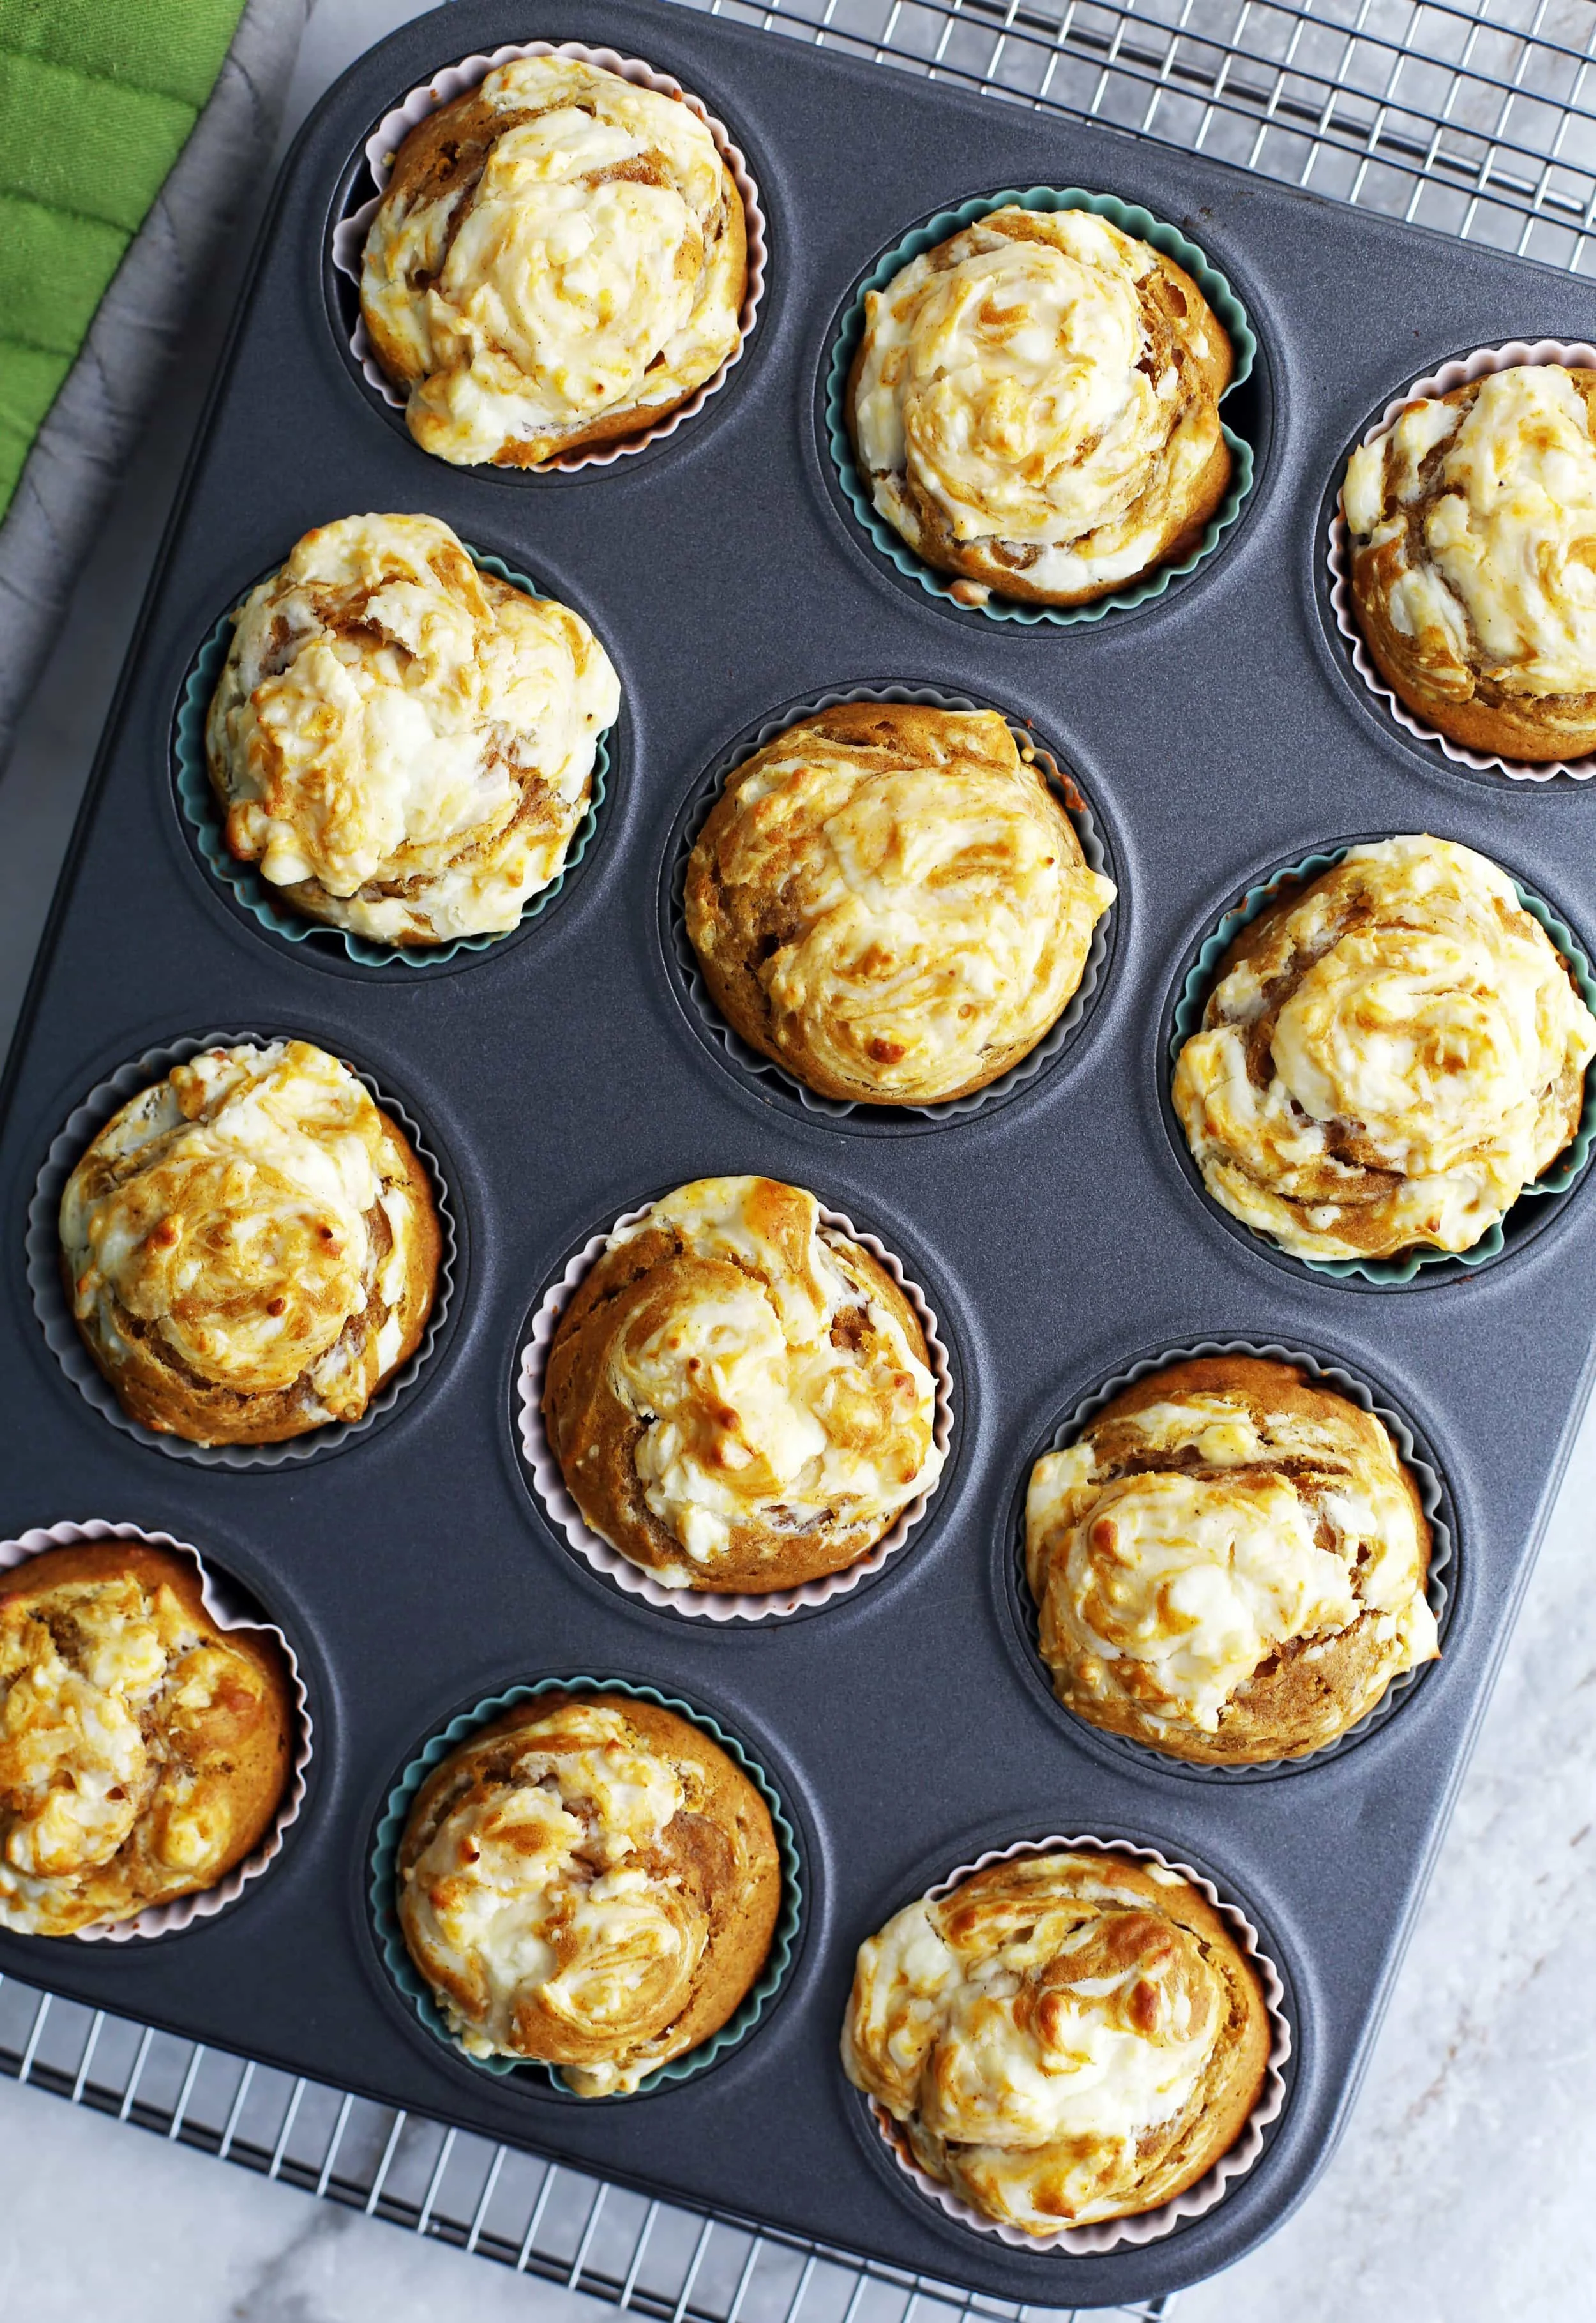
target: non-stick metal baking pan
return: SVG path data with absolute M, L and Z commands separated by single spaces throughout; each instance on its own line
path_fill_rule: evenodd
M 1149 2296 L 1234 2261 L 1302 2198 L 1350 2105 L 1584 1398 L 1596 1288 L 1596 1197 L 1586 1183 L 1546 1204 L 1489 1267 L 1426 1270 L 1406 1289 L 1318 1280 L 1229 1230 L 1181 1165 L 1164 1096 L 1173 997 L 1204 934 L 1262 874 L 1352 837 L 1428 828 L 1501 860 L 1590 947 L 1596 930 L 1595 794 L 1472 776 L 1398 731 L 1349 667 L 1325 596 L 1322 520 L 1347 445 L 1408 380 L 1478 344 L 1596 335 L 1592 287 L 1164 151 L 635 0 L 570 0 L 556 11 L 463 0 L 388 39 L 332 89 L 288 161 L 120 692 L 7 1073 L 5 1141 L 4 1529 L 98 1516 L 178 1533 L 247 1585 L 292 1636 L 312 1691 L 318 1743 L 307 1806 L 275 1867 L 231 1909 L 177 1937 L 116 1946 L 0 1940 L 5 1972 L 619 2178 L 1010 2298 L 1060 2307 Z M 261 926 L 205 865 L 174 795 L 173 722 L 188 674 L 219 616 L 315 522 L 360 510 L 427 510 L 581 608 L 606 639 L 626 689 L 600 831 L 564 894 L 521 937 L 426 973 L 358 967 L 336 945 L 289 944 Z M 930 1296 L 952 1353 L 960 1413 L 949 1471 L 911 1547 L 867 1585 L 810 1615 L 756 1624 L 687 1621 L 630 1598 L 577 1560 L 534 1501 L 513 1431 L 513 1375 L 527 1318 L 573 1249 L 642 1197 L 695 1174 L 747 1170 L 792 1178 L 884 1238 Z M 952 1120 L 830 1118 L 742 1066 L 696 1022 L 669 939 L 670 841 L 710 767 L 787 702 L 893 684 L 957 691 L 1030 722 L 1086 794 L 1122 890 L 1099 993 L 1057 1058 L 1003 1102 Z M 1084 1395 L 1143 1354 L 1210 1337 L 1299 1347 L 1349 1371 L 1404 1415 L 1444 1479 L 1454 1542 L 1445 1656 L 1350 1747 L 1270 1779 L 1208 1779 L 1088 1736 L 1041 1685 L 1013 1579 L 1015 1494 L 1029 1459 Z M 1255 450 L 1257 484 L 1225 545 L 1152 602 L 1071 628 L 995 621 L 933 599 L 885 560 L 847 509 L 825 442 L 824 383 L 839 325 L 863 275 L 917 223 L 972 196 L 1041 186 L 1109 192 L 1178 226 L 1234 284 L 1261 343 L 1253 377 L 1225 408 Z M 674 74 L 731 128 L 760 187 L 770 234 L 769 289 L 746 357 L 698 417 L 640 455 L 566 477 L 458 471 L 423 455 L 359 377 L 327 250 L 377 118 L 446 61 L 537 36 L 612 46 Z M 1289 2099 L 1260 2163 L 1207 2215 L 1143 2247 L 1084 2258 L 1017 2252 L 944 2217 L 896 2172 L 838 2065 L 837 2034 L 857 1944 L 891 1909 L 983 1849 L 1060 1831 L 1130 1838 L 1198 1868 L 1246 1909 L 1284 1975 L 1295 2038 Z M 149 1449 L 93 1410 L 45 1344 L 24 1276 L 23 1220 L 46 1151 L 87 1090 L 144 1050 L 233 1026 L 306 1033 L 362 1068 L 413 1116 L 447 1178 L 460 1239 L 449 1318 L 423 1375 L 373 1427 L 299 1461 L 236 1473 Z M 381 1964 L 366 1894 L 372 1832 L 397 1772 L 453 1712 L 520 1680 L 612 1675 L 692 1701 L 739 1737 L 780 1789 L 797 1831 L 807 1900 L 793 1973 L 754 2034 L 705 2072 L 635 2100 L 587 2104 L 458 2060 L 422 2028 Z

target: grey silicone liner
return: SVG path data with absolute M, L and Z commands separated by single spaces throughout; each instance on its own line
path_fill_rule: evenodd
M 1456 1600 L 1454 1538 L 1449 1501 L 1438 1471 L 1420 1455 L 1410 1422 L 1353 1373 L 1335 1362 L 1280 1343 L 1207 1339 L 1139 1359 L 1093 1391 L 1027 1456 L 1016 1492 L 1017 1520 L 1011 1524 L 1009 1558 L 1029 1656 L 1052 1707 L 1076 1733 L 1143 1773 L 1152 1767 L 1187 1780 L 1228 1785 L 1279 1779 L 1322 1766 L 1380 1728 L 1398 1712 L 1432 1664 L 1422 1664 L 1395 1678 L 1376 1704 L 1335 1741 L 1300 1757 L 1252 1765 L 1225 1767 L 1197 1765 L 1142 1742 L 1102 1730 L 1059 1701 L 1038 1639 L 1038 1609 L 1028 1581 L 1025 1553 L 1025 1498 L 1035 1461 L 1049 1452 L 1067 1448 L 1117 1395 L 1157 1373 L 1185 1361 L 1236 1354 L 1293 1365 L 1380 1420 L 1392 1438 L 1404 1466 L 1416 1481 L 1432 1538 L 1425 1593 L 1443 1644 Z
M 153 1432 L 127 1415 L 85 1348 L 60 1282 L 59 1211 L 67 1180 L 90 1142 L 124 1104 L 179 1064 L 208 1049 L 234 1046 L 262 1046 L 287 1035 L 223 1030 L 147 1051 L 97 1084 L 76 1107 L 50 1145 L 28 1207 L 25 1248 L 27 1275 L 35 1314 L 61 1369 L 87 1402 L 118 1431 L 151 1450 L 207 1467 L 239 1471 L 297 1464 L 335 1450 L 363 1434 L 391 1409 L 428 1364 L 451 1304 L 459 1246 L 450 1194 L 440 1165 L 408 1112 L 369 1075 L 349 1065 L 381 1109 L 398 1122 L 423 1165 L 435 1200 L 442 1244 L 432 1311 L 420 1347 L 376 1394 L 357 1421 L 334 1422 L 281 1444 L 259 1446 L 199 1445 Z
M 287 1660 L 294 1695 L 297 1742 L 287 1783 L 271 1824 L 258 1846 L 214 1887 L 150 1907 L 125 1921 L 95 1924 L 73 1933 L 76 1942 L 121 1943 L 177 1933 L 226 1909 L 277 1860 L 287 1832 L 298 1819 L 307 1792 L 307 1775 L 314 1752 L 314 1728 L 305 1681 L 290 1640 L 274 1622 L 259 1621 L 237 1605 L 195 1547 L 165 1532 L 147 1532 L 133 1524 L 93 1519 L 81 1522 L 63 1521 L 0 1542 L 0 1576 L 53 1549 L 112 1539 L 134 1541 L 191 1559 L 198 1573 L 205 1608 L 222 1630 L 246 1630 L 274 1638 Z
M 756 754 L 796 724 L 831 707 L 855 702 L 920 704 L 956 712 L 993 707 L 964 693 L 922 685 L 838 688 L 785 707 L 719 757 L 692 792 L 669 854 L 665 916 L 667 953 L 682 996 L 713 1050 L 736 1073 L 778 1090 L 818 1119 L 856 1130 L 890 1130 L 894 1124 L 945 1125 L 965 1120 L 1016 1095 L 1059 1060 L 1086 1019 L 1105 975 L 1119 901 L 1111 905 L 1094 928 L 1080 981 L 1059 1016 L 1028 1053 L 995 1081 L 967 1097 L 925 1105 L 888 1106 L 826 1097 L 811 1089 L 794 1073 L 745 1042 L 722 1017 L 711 997 L 685 925 L 684 886 L 692 853 L 710 813 L 732 776 Z M 1097 824 L 1072 775 L 1019 720 L 1000 712 L 1020 748 L 1033 751 L 1080 841 L 1087 865 L 1096 872 L 1117 877 Z
M 1074 1837 L 1052 1836 L 987 1850 L 971 1862 L 960 1866 L 925 1892 L 927 1900 L 940 1900 L 978 1872 L 1000 1861 L 1059 1852 L 1092 1852 L 1120 1856 L 1174 1874 L 1197 1891 L 1224 1918 L 1259 1979 L 1272 2034 L 1261 2097 L 1236 2140 L 1192 2186 L 1151 2210 L 1071 2227 L 1041 2238 L 984 2216 L 921 2169 L 896 2134 L 897 2126 L 876 2100 L 865 2100 L 874 2127 L 903 2179 L 958 2225 L 1002 2241 L 1012 2248 L 1035 2254 L 1094 2254 L 1161 2239 L 1184 2223 L 1205 2216 L 1224 2199 L 1233 2183 L 1251 2172 L 1265 2150 L 1264 2132 L 1283 2112 L 1289 2093 L 1284 2070 L 1295 2047 L 1282 1978 L 1262 1945 L 1258 1931 L 1237 1903 L 1226 1897 L 1205 1874 L 1149 1845 L 1087 1834 Z

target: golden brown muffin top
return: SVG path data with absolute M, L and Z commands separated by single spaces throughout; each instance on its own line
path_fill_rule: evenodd
M 544 1398 L 545 1422 L 568 1487 L 592 1529 L 671 1586 L 765 1592 L 838 1569 L 860 1556 L 939 1476 L 945 1456 L 935 1437 L 936 1387 L 913 1308 L 871 1254 L 825 1222 L 809 1191 L 757 1176 L 693 1180 L 612 1236 L 562 1315 L 550 1354 Z
M 510 60 L 424 121 L 405 140 L 364 248 L 361 305 L 381 363 L 409 392 L 407 424 L 422 447 L 454 464 L 535 464 L 567 447 L 647 424 L 708 381 L 737 348 L 746 277 L 746 226 L 738 191 L 706 124 L 687 104 L 576 59 L 550 56 Z
M 1067 1449 L 1044 1454 L 1032 1469 L 1026 1506 L 1026 1568 L 1040 1611 L 1041 1648 L 1063 1701 L 1091 1722 L 1199 1762 L 1254 1764 L 1325 1747 L 1372 1707 L 1396 1676 L 1438 1653 L 1435 1617 L 1425 1595 L 1431 1537 L 1416 1487 L 1381 1421 L 1284 1363 L 1229 1354 L 1180 1362 L 1124 1390 Z
M 1151 246 L 1087 210 L 1041 212 L 1009 207 L 972 224 L 904 266 L 883 289 L 867 293 L 864 335 L 848 395 L 854 444 L 878 510 L 914 546 L 949 569 L 967 570 L 1009 593 L 1067 604 L 1096 597 L 1159 564 L 1219 499 L 1230 469 L 1216 405 L 1233 368 L 1231 344 L 1192 279 Z
M 1596 1051 L 1596 1021 L 1575 988 L 1568 968 L 1497 864 L 1457 843 L 1415 834 L 1351 848 L 1342 862 L 1270 907 L 1232 942 L 1207 1001 L 1202 1026 L 1181 1048 L 1172 1100 L 1209 1192 L 1233 1215 L 1299 1257 L 1334 1259 L 1393 1254 L 1420 1244 L 1454 1252 L 1471 1249 L 1568 1144 L 1581 1118 L 1584 1070 Z
M 63 1935 L 92 1924 L 126 1921 L 151 1905 L 212 1887 L 257 1844 L 278 1805 L 289 1773 L 289 1692 L 287 1666 L 274 1639 L 259 1632 L 220 1630 L 205 1608 L 197 1573 L 187 1558 L 141 1544 L 113 1540 L 46 1551 L 0 1575 L 0 1924 L 27 1934 Z
M 1026 763 L 999 713 L 865 702 L 839 705 L 798 722 L 730 776 L 693 849 L 684 890 L 687 928 L 716 1002 L 738 1032 L 824 1096 L 895 1104 L 935 1103 L 981 1088 L 1029 1051 L 1059 1016 L 1079 983 L 1095 925 L 1114 898 L 1114 884 L 1086 867 L 1071 822 L 1036 765 Z
M 302 1040 L 204 1051 L 130 1100 L 97 1134 L 64 1187 L 59 1222 L 76 1317 L 92 1352 L 136 1419 L 198 1441 L 261 1441 L 362 1413 L 377 1384 L 416 1345 L 430 1302 L 440 1238 L 428 1186 L 408 1143 L 344 1064 Z
M 228 848 L 310 915 L 386 943 L 432 944 L 513 927 L 526 901 L 557 875 L 588 801 L 599 739 L 617 716 L 619 682 L 603 648 L 579 614 L 480 571 L 447 524 L 427 516 L 348 516 L 307 533 L 280 568 L 245 599 L 207 719 L 210 777 L 225 808 Z
M 1267 2067 L 1270 2024 L 1256 1974 L 1217 1912 L 1178 1873 L 1107 1854 L 1059 1851 L 994 1862 L 941 1898 L 910 1904 L 861 1946 L 842 2038 L 845 2070 L 905 2129 L 917 2162 L 987 2217 L 1035 2236 L 1155 2208 L 1196 2181 L 1234 2142 L 1258 2099 Z
M 1482 677 L 1532 707 L 1537 698 L 1596 692 L 1596 445 L 1591 434 L 1596 373 L 1547 364 L 1513 366 L 1408 406 L 1387 433 L 1353 452 L 1347 467 L 1343 508 L 1360 555 L 1372 556 L 1360 592 L 1375 594 L 1438 699 L 1467 702 Z
M 770 1813 L 752 1782 L 710 1738 L 673 1712 L 616 1695 L 546 1695 L 500 1718 L 450 1752 L 417 1794 L 399 1853 L 400 1919 L 407 1942 L 462 2045 L 475 2057 L 502 2055 L 551 2063 L 581 2096 L 630 2092 L 654 2069 L 700 2044 L 735 2012 L 765 1962 L 780 1901 L 780 1866 Z

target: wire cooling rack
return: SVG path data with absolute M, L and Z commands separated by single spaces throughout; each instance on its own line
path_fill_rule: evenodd
M 1152 137 L 1316 192 L 1576 271 L 1596 271 L 1596 8 L 1591 0 L 683 0 L 716 15 L 965 86 L 998 98 Z
M 1203 152 L 1270 178 L 1574 271 L 1596 272 L 1596 0 L 681 0 L 709 13 L 1032 106 Z M 0 2073 L 427 2237 L 667 2323 L 1069 2323 L 1066 2311 L 1004 2303 L 736 2220 L 654 2201 L 502 2145 L 0 1979 Z M 1105 2323 L 1151 2323 L 1171 2313 L 1171 2300 L 1095 2313 Z
M 664 2323 L 1069 2323 L 1069 2311 L 1014 2305 L 736 2221 L 657 2202 L 519 2151 L 0 1978 L 0 2073 L 374 2217 Z M 1171 2311 L 1169 2301 L 1093 2312 L 1101 2323 L 1153 2323 Z

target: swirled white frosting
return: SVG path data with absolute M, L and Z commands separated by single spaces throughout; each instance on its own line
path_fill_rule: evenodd
M 370 515 L 338 519 L 304 536 L 281 568 L 246 599 L 209 714 L 206 748 L 227 804 L 227 844 L 277 886 L 316 882 L 315 915 L 382 941 L 435 941 L 513 927 L 524 904 L 559 872 L 588 799 L 599 739 L 619 711 L 619 679 L 602 647 L 576 612 L 481 574 L 449 526 L 429 516 Z
M 412 388 L 407 421 L 424 448 L 459 465 L 493 460 L 509 446 L 533 459 L 547 456 L 566 436 L 610 413 L 669 408 L 711 377 L 737 347 L 744 284 L 743 238 L 727 221 L 740 197 L 705 124 L 686 104 L 573 58 L 516 58 L 489 73 L 472 97 L 502 119 L 478 179 L 429 199 L 390 194 L 374 218 L 364 252 L 361 300 L 368 317 L 401 350 Z
M 1427 684 L 1444 694 L 1468 700 L 1477 675 L 1487 675 L 1508 693 L 1533 698 L 1596 691 L 1596 453 L 1587 406 L 1565 367 L 1519 365 L 1484 377 L 1468 403 L 1425 400 L 1408 408 L 1386 435 L 1358 449 L 1349 462 L 1343 500 L 1347 524 L 1364 548 L 1397 544 L 1403 568 L 1389 589 L 1388 611 L 1394 629 L 1417 646 Z

